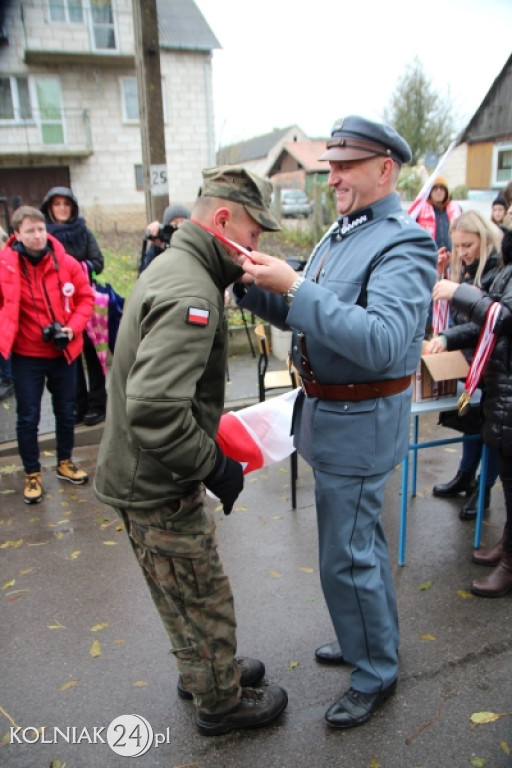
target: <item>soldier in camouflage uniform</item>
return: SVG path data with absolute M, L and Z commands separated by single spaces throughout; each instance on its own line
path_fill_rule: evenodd
M 223 408 L 228 336 L 224 305 L 224 289 L 242 275 L 237 251 L 222 244 L 214 235 L 224 236 L 248 249 L 256 249 L 260 232 L 280 228 L 269 211 L 271 183 L 241 168 L 228 166 L 203 170 L 203 184 L 189 220 L 183 222 L 168 249 L 145 270 L 135 285 L 121 322 L 109 384 L 107 416 L 98 458 L 94 489 L 99 499 L 115 508 L 125 522 L 133 548 L 170 639 L 180 674 L 177 692 L 182 698 L 194 698 L 198 731 L 208 735 L 267 724 L 280 715 L 287 705 L 287 693 L 278 686 L 253 687 L 266 672 L 260 660 L 236 657 L 236 622 L 231 588 L 218 555 L 214 520 L 205 501 L 204 486 L 219 498 L 227 515 L 243 487 L 242 466 L 222 453 L 214 440 Z

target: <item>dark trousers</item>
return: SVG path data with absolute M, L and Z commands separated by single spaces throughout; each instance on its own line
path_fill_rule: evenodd
M 78 414 L 83 415 L 88 411 L 95 411 L 104 412 L 106 408 L 106 395 L 105 378 L 102 367 L 93 343 L 84 331 L 83 336 L 84 342 L 83 355 L 86 365 L 87 373 L 84 368 L 82 356 L 77 359 L 76 390 L 76 410 Z
M 9 383 L 12 381 L 12 374 L 11 367 L 10 358 L 5 359 L 1 354 L 0 357 L 0 382 Z
M 58 462 L 71 458 L 74 444 L 74 416 L 76 373 L 76 363 L 68 364 L 63 355 L 50 359 L 13 354 L 11 360 L 17 409 L 17 418 L 16 427 L 19 452 L 26 474 L 40 471 L 38 433 L 41 411 L 41 403 L 45 384 L 51 395 L 51 401 L 55 419 L 56 446 Z

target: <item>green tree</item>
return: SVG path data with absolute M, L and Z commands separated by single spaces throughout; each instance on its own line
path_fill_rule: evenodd
M 393 125 L 396 129 L 408 142 L 412 151 L 411 165 L 417 165 L 428 151 L 440 154 L 444 152 L 455 135 L 456 118 L 449 94 L 444 97 L 434 90 L 431 82 L 427 76 L 419 59 L 416 57 L 406 68 L 403 76 L 398 79 L 396 88 L 384 113 L 384 119 Z

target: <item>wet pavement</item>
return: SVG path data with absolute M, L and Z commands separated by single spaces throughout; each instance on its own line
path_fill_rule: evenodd
M 233 588 L 237 613 L 239 653 L 259 657 L 266 663 L 268 681 L 287 688 L 289 708 L 274 726 L 207 739 L 195 731 L 193 706 L 176 695 L 177 671 L 162 627 L 124 533 L 111 509 L 97 502 L 90 484 L 76 487 L 56 479 L 51 431 L 42 431 L 44 501 L 29 507 L 22 500 L 23 476 L 12 433 L 0 453 L 0 765 L 4 768 L 185 768 L 462 768 L 469 766 L 511 768 L 512 732 L 512 596 L 492 601 L 469 595 L 470 581 L 486 571 L 470 562 L 475 525 L 459 521 L 457 514 L 464 499 L 433 499 L 432 484 L 452 478 L 461 453 L 458 445 L 419 452 L 418 494 L 409 504 L 406 566 L 397 566 L 401 468 L 397 467 L 387 486 L 383 511 L 401 620 L 400 675 L 397 693 L 362 727 L 340 732 L 327 727 L 323 712 L 349 687 L 349 667 L 332 668 L 314 663 L 313 649 L 334 638 L 319 584 L 312 471 L 299 458 L 298 509 L 291 511 L 289 461 L 248 475 L 243 492 L 229 518 L 214 508 L 221 555 Z M 256 360 L 244 355 L 230 359 L 227 408 L 257 400 Z M 137 758 L 124 755 L 118 717 L 135 713 L 149 723 L 155 735 L 149 750 Z M 94 474 L 100 427 L 78 427 L 74 458 L 81 467 Z M 503 491 L 497 485 L 492 494 L 492 509 L 483 526 L 483 542 L 492 543 L 499 538 L 504 520 Z M 447 435 L 433 414 L 422 420 L 421 431 L 426 440 Z M 473 727 L 471 715 L 483 711 L 500 716 Z M 0 423 L 6 435 L 5 418 L 13 415 L 0 404 Z M 9 744 L 11 726 L 21 742 Z

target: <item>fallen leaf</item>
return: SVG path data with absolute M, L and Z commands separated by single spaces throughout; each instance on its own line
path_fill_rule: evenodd
M 122 524 L 120 524 L 116 526 L 115 530 L 119 532 L 124 530 L 124 525 Z
M 20 571 L 19 575 L 22 576 L 27 575 L 36 570 L 34 567 L 31 567 Z
M 11 603 L 22 597 L 31 590 L 27 589 L 21 589 L 23 590 L 18 590 L 12 593 L 8 593 L 7 596 L 7 602 Z
M 314 569 L 310 567 L 300 567 L 300 570 L 306 573 L 314 573 Z
M 22 546 L 23 542 L 23 538 L 18 540 L 8 540 L 4 542 L 0 545 L 0 549 L 5 549 L 9 547 L 16 548 Z
M 5 746 L 9 744 L 10 744 L 11 737 L 10 732 L 6 732 L 2 738 L 2 739 L 0 742 L 0 746 Z
M 15 490 L 13 489 L 8 489 L 0 491 L 0 495 L 1 494 L 5 495 L 15 493 Z
M 288 669 L 296 669 L 299 665 L 299 661 L 295 660 L 289 663 L 291 664 L 288 665 Z
M 90 628 L 90 631 L 94 632 L 99 631 L 111 625 L 110 624 L 109 622 L 102 622 L 104 623 L 97 624 Z
M 15 585 L 16 581 L 15 579 L 11 579 L 11 580 L 7 582 L 3 585 L 2 589 L 7 589 Z
M 43 452 L 44 457 L 45 456 L 46 456 L 50 457 L 55 455 L 55 453 L 51 451 L 45 450 Z
M 427 590 L 431 588 L 433 583 L 432 581 L 426 581 L 420 585 L 418 589 L 423 591 Z
M 54 630 L 60 629 L 64 629 L 67 628 L 63 625 L 57 620 L 55 620 L 55 624 L 51 625 L 47 625 L 47 628 Z
M 509 746 L 507 742 L 504 740 L 503 739 L 500 743 L 500 745 L 503 751 L 506 755 L 510 755 L 511 751 Z
M 504 715 L 486 711 L 482 712 L 473 713 L 470 717 L 471 721 L 476 724 L 484 724 L 497 721 Z
M 306 598 L 306 602 L 313 602 L 318 601 L 319 597 L 317 596 L 314 596 Z
M 20 469 L 20 465 L 13 464 L 11 465 L 7 465 L 3 467 L 0 468 L 0 474 L 12 474 L 16 472 Z
M 279 520 L 283 519 L 283 516 L 281 515 L 274 515 L 276 516 L 272 516 L 268 519 L 273 520 Z
M 114 641 L 115 643 L 120 644 L 124 643 L 124 639 L 122 638 L 116 638 Z
M 61 761 L 60 759 L 56 758 L 52 759 L 50 763 L 49 768 L 66 768 L 66 763 Z
M 469 762 L 473 767 L 474 768 L 484 768 L 488 761 L 485 758 L 471 757 Z
M 430 641 L 435 641 L 437 638 L 434 636 L 430 634 L 421 634 L 420 637 L 420 639 Z
M 4 715 L 5 717 L 10 723 L 14 728 L 20 727 L 9 714 L 4 710 L 2 706 L 0 706 L 0 713 Z
M 76 550 L 70 554 L 69 559 L 75 559 L 81 554 L 81 550 Z
M 70 688 L 76 686 L 79 682 L 79 680 L 71 680 L 59 686 L 59 690 L 62 691 L 68 690 Z
M 464 599 L 471 598 L 473 598 L 473 595 L 471 593 L 464 590 L 457 590 L 457 595 L 458 595 Z
M 148 684 L 146 681 L 138 680 L 133 683 L 133 685 L 136 687 L 144 687 L 148 685 Z
M 105 540 L 107 541 L 103 541 L 103 544 L 107 546 L 116 546 L 117 544 L 117 542 L 110 540 Z
M 92 645 L 90 650 L 89 653 L 93 658 L 99 657 L 101 654 L 101 650 L 100 643 L 96 640 L 95 640 Z
M 375 758 L 371 758 L 370 763 L 370 768 L 382 768 L 381 764 Z
M 276 578 L 282 578 L 282 573 L 278 572 L 279 571 L 270 570 L 269 573 L 272 576 Z

